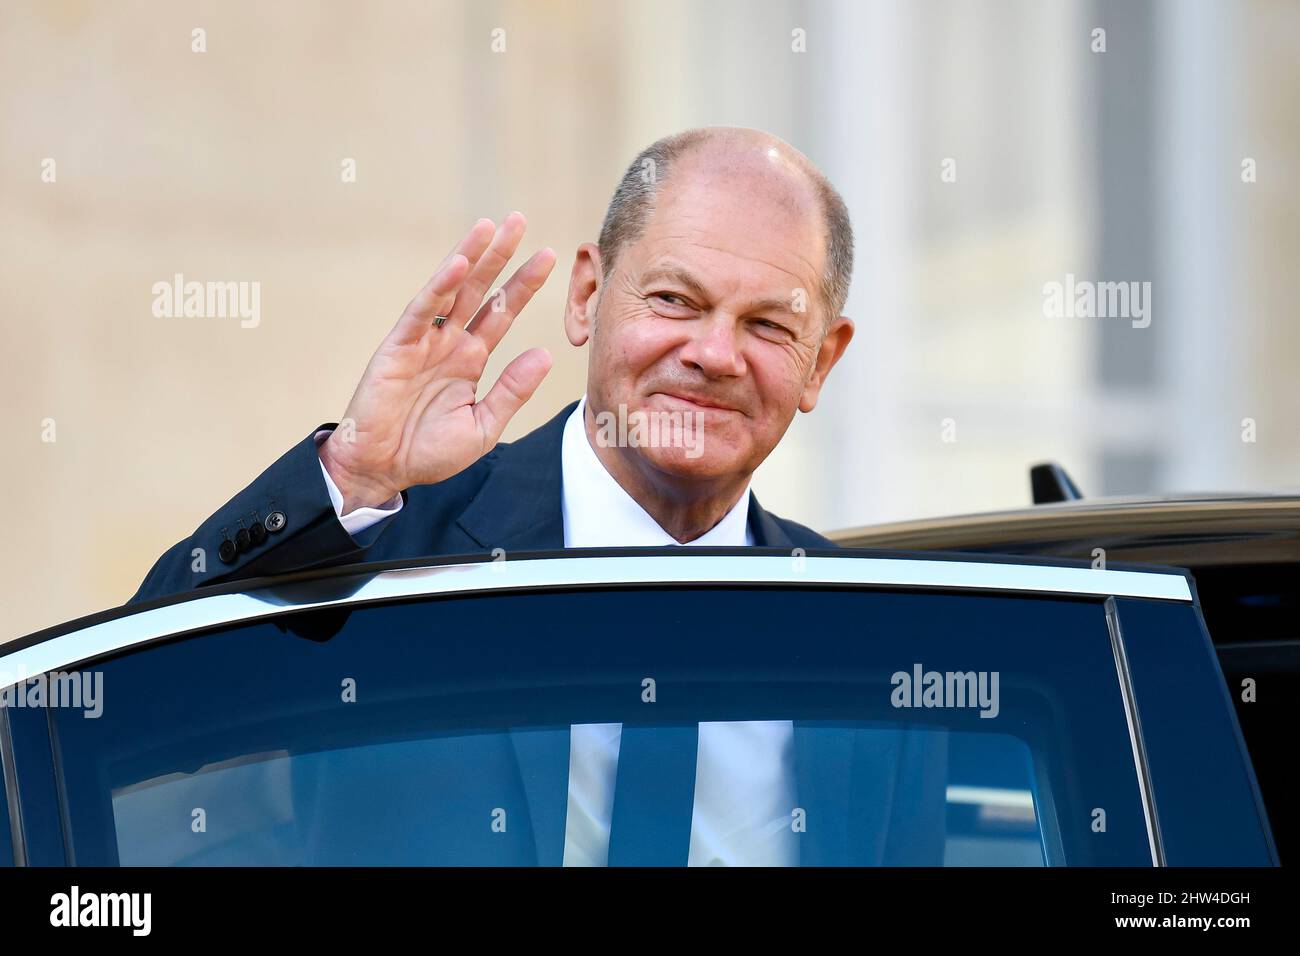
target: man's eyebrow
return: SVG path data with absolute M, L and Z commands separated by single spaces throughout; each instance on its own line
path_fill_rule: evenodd
M 680 267 L 660 266 L 649 270 L 640 276 L 642 284 L 660 280 L 670 280 L 675 281 L 688 288 L 696 295 L 707 300 L 711 298 L 706 289 L 690 272 Z M 776 311 L 788 314 L 795 314 L 792 301 L 793 293 L 790 299 L 768 298 L 751 303 L 748 311 Z
M 706 299 L 711 298 L 700 281 L 695 278 L 692 274 L 683 268 L 670 266 L 661 266 L 650 269 L 641 276 L 642 284 L 662 280 L 669 280 L 677 282 L 685 286 L 695 294 Z

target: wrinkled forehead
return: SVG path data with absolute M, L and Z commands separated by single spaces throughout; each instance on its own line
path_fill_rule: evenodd
M 735 285 L 750 293 L 787 295 L 798 286 L 814 294 L 824 269 L 826 246 L 823 216 L 815 192 L 799 175 L 782 164 L 750 161 L 686 162 L 675 168 L 661 189 L 639 242 L 634 269 L 651 267 L 665 257 L 696 266 L 721 292 Z

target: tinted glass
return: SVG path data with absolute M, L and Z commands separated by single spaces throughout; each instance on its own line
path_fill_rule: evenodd
M 103 713 L 93 721 L 52 710 L 54 741 L 69 810 L 73 857 L 78 864 L 399 864 L 542 865 L 623 863 L 824 865 L 1151 864 L 1147 834 L 1113 655 L 1100 603 L 1078 600 L 813 589 L 674 587 L 458 597 L 287 616 L 163 644 L 103 661 Z
M 1265 801 L 1277 849 L 1284 864 L 1294 858 L 1295 829 L 1294 808 L 1300 800 L 1300 782 L 1293 770 L 1298 703 L 1300 696 L 1300 563 L 1198 567 L 1195 577 L 1204 614 Z
M 9 796 L 7 790 L 6 780 L 8 776 L 7 772 L 12 758 L 6 753 L 7 749 L 3 738 L 8 735 L 7 715 L 0 713 L 0 866 L 14 866 L 14 847 L 12 837 Z

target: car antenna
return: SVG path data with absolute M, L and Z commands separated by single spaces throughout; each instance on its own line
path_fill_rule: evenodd
M 1053 461 L 1032 466 L 1030 470 L 1030 479 L 1033 505 L 1079 500 L 1083 498 L 1082 493 L 1063 467 Z

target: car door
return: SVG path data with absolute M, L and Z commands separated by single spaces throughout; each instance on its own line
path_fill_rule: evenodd
M 8 705 L 2 734 L 18 861 L 87 865 L 856 865 L 1150 865 L 1168 862 L 1270 863 L 1267 828 L 1227 699 L 1195 689 L 1219 677 L 1184 574 L 1074 567 L 1060 563 L 849 553 L 814 555 L 695 549 L 688 553 L 617 552 L 320 573 L 220 589 L 94 620 L 6 646 L 0 672 L 46 676 L 44 706 Z M 1220 780 L 1195 802 L 1179 790 L 1193 760 Z M 1209 812 L 1224 839 L 1208 838 L 1196 814 Z M 1194 721 L 1194 746 L 1167 722 Z

